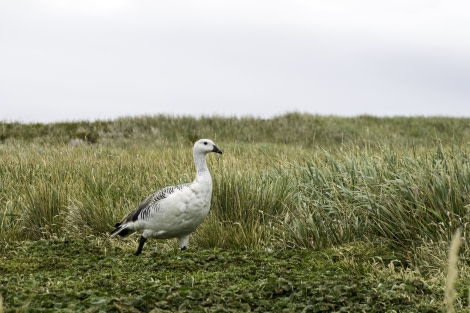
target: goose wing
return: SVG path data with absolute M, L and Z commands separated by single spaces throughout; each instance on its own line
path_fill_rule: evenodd
M 127 235 L 127 231 L 125 233 L 122 233 L 125 228 L 127 223 L 134 222 L 138 220 L 145 220 L 149 218 L 154 212 L 158 212 L 160 208 L 160 201 L 166 198 L 177 190 L 180 190 L 190 185 L 190 183 L 166 187 L 158 191 L 151 195 L 147 198 L 134 210 L 125 216 L 120 222 L 115 225 L 116 229 L 111 232 L 111 237 L 118 234 L 122 235 Z

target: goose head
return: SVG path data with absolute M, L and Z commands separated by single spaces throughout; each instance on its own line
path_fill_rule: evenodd
M 222 154 L 222 152 L 214 143 L 214 142 L 208 139 L 201 139 L 197 141 L 196 141 L 193 149 L 195 154 L 204 154 L 204 155 L 210 152 L 213 152 L 217 153 Z

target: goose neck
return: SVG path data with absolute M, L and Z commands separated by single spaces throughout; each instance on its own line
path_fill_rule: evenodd
M 208 172 L 208 168 L 207 166 L 205 154 L 198 153 L 194 153 L 193 155 L 196 169 L 197 176 L 198 175 Z

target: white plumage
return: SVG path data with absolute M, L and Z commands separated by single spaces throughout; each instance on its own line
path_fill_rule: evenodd
M 212 179 L 206 163 L 206 154 L 210 152 L 222 153 L 212 141 L 208 139 L 201 139 L 194 144 L 193 155 L 196 168 L 196 176 L 193 182 L 181 185 L 165 187 L 150 196 L 140 204 L 140 206 L 124 217 L 122 221 L 116 224 L 116 228 L 111 233 L 112 237 L 117 235 L 126 236 L 136 232 L 141 233 L 138 249 L 134 254 L 139 255 L 142 251 L 143 245 L 148 238 L 168 239 L 169 238 L 178 238 L 179 243 L 181 250 L 185 250 L 187 247 L 189 236 L 203 221 L 209 212 L 212 190 Z

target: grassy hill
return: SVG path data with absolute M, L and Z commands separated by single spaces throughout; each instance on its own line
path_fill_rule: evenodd
M 457 301 L 449 306 L 468 312 L 469 250 L 468 228 L 470 215 L 470 119 L 412 117 L 379 118 L 370 116 L 347 118 L 292 113 L 270 119 L 245 118 L 148 116 L 107 121 L 42 124 L 0 123 L 0 252 L 3 258 L 0 270 L 7 273 L 0 288 L 6 311 L 31 310 L 44 300 L 54 307 L 45 290 L 54 290 L 64 310 L 148 311 L 158 307 L 170 311 L 216 311 L 223 308 L 223 290 L 236 301 L 225 304 L 234 310 L 278 310 L 314 312 L 322 306 L 327 311 L 361 310 L 366 311 L 434 312 L 443 310 L 448 247 L 454 233 L 460 229 L 463 238 L 459 258 L 460 279 L 450 284 L 457 289 Z M 168 185 L 190 181 L 194 174 L 191 151 L 193 141 L 203 137 L 213 139 L 225 154 L 207 157 L 214 185 L 211 213 L 190 240 L 190 252 L 176 255 L 174 241 L 153 241 L 139 260 L 128 258 L 135 248 L 135 237 L 123 240 L 107 238 L 112 225 L 154 191 Z M 117 275 L 118 280 L 98 289 L 99 272 L 79 286 L 69 281 L 70 273 L 56 266 L 71 258 L 79 259 L 76 268 L 88 268 L 86 264 L 98 263 L 102 274 Z M 126 285 L 142 284 L 125 266 L 143 263 L 142 274 L 169 286 L 162 289 L 157 285 L 145 286 L 163 295 L 149 296 L 133 287 L 131 295 L 118 288 L 121 274 L 133 277 Z M 211 255 L 236 264 L 230 278 L 222 271 L 225 265 L 216 263 L 216 273 L 200 272 Z M 165 259 L 179 259 L 164 276 L 154 276 L 150 259 L 165 264 Z M 273 274 L 243 276 L 247 269 L 241 259 L 252 258 L 255 267 L 264 267 Z M 294 255 L 310 258 L 313 264 L 295 263 L 289 274 L 283 272 L 287 258 Z M 193 293 L 205 288 L 216 288 L 202 293 L 213 298 L 214 306 L 204 306 Z M 321 293 L 322 288 L 332 289 L 332 281 L 339 285 L 338 294 Z M 186 281 L 189 277 L 203 279 L 197 290 Z M 24 259 L 39 254 L 33 260 L 37 266 L 29 267 Z M 250 296 L 244 292 L 251 279 L 253 283 Z M 185 283 L 178 282 L 179 270 L 183 273 Z M 180 302 L 172 300 L 173 291 L 178 293 Z M 352 289 L 346 288 L 349 280 L 354 281 Z M 305 266 L 316 273 L 307 275 Z M 373 301 L 380 301 L 381 306 L 373 306 Z M 66 306 L 68 298 L 75 306 Z M 111 287 L 116 293 L 104 292 Z M 314 294 L 318 301 L 309 300 Z M 291 301 L 292 307 L 282 304 Z
M 54 144 L 66 143 L 75 138 L 86 140 L 91 143 L 118 144 L 133 142 L 144 143 L 163 142 L 182 143 L 193 142 L 196 138 L 209 137 L 232 143 L 244 142 L 253 143 L 270 143 L 294 145 L 305 147 L 329 147 L 341 144 L 366 144 L 375 146 L 385 143 L 416 145 L 431 145 L 441 141 L 457 144 L 469 143 L 470 137 L 470 119 L 463 118 L 427 117 L 399 117 L 381 118 L 370 116 L 363 116 L 348 118 L 291 113 L 270 119 L 247 118 L 204 117 L 200 118 L 188 117 L 172 117 L 164 115 L 129 118 L 121 118 L 116 120 L 91 122 L 85 121 L 46 124 L 36 123 L 27 124 L 0 122 L 0 140 L 4 142 L 14 140 Z

